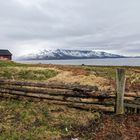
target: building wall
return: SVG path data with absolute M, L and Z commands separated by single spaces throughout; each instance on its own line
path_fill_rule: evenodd
M 4 56 L 0 55 L 0 60 L 11 60 L 12 58 L 12 56 L 8 55 L 10 56 L 6 55 L 8 56 Z

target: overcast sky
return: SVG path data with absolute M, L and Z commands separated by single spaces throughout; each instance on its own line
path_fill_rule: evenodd
M 140 55 L 140 0 L 0 0 L 0 49 L 9 49 L 13 53 L 15 57 L 23 54 L 35 52 L 39 50 L 48 49 L 55 49 L 59 48 L 68 49 L 75 49 L 102 50 L 115 53 L 126 55 Z

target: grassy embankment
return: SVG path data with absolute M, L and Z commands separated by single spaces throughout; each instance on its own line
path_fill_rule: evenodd
M 90 122 L 90 121 L 94 121 L 101 116 L 96 112 L 94 113 L 83 111 L 78 110 L 74 109 L 70 109 L 64 106 L 58 106 L 50 104 L 40 101 L 34 102 L 26 100 L 18 101 L 19 100 L 4 99 L 0 99 L 0 140 L 16 140 L 20 139 L 20 140 L 24 139 L 35 140 L 41 139 L 40 140 L 48 139 L 47 140 L 57 139 L 56 140 L 65 138 L 66 137 L 70 138 L 71 137 L 81 137 L 81 139 L 88 139 L 94 136 L 94 134 L 89 133 L 87 128 Z M 0 61 L 0 78 L 19 80 L 45 81 L 50 78 L 57 75 L 58 72 L 55 71 L 50 69 L 33 65 L 20 64 L 12 62 L 6 61 Z M 80 131 L 83 127 L 85 130 Z
M 26 80 L 30 81 L 32 80 L 41 81 L 46 80 L 57 75 L 57 72 L 53 70 L 45 68 L 38 67 L 32 66 L 34 65 L 21 64 L 8 61 L 0 61 L 0 78 L 8 79 L 21 80 Z
M 95 112 L 93 113 L 74 109 L 70 109 L 64 106 L 59 106 L 48 104 L 44 102 L 39 101 L 35 102 L 24 101 L 8 100 L 1 100 L 0 103 L 0 140 L 22 140 L 26 139 L 31 140 L 38 140 L 38 139 L 42 140 L 46 139 L 48 140 L 52 140 L 56 139 L 56 140 L 73 137 L 79 137 L 80 139 L 87 140 L 94 137 L 95 133 L 92 133 L 93 129 L 95 129 L 95 126 L 89 126 L 93 123 L 100 118 L 100 117 L 99 113 Z
M 68 108 L 68 107 L 49 104 L 40 100 L 35 101 L 23 100 L 0 99 L 0 140 L 36 140 L 40 139 L 41 140 L 47 139 L 48 140 L 71 140 L 71 138 L 77 138 L 80 140 L 91 140 L 99 136 L 103 136 L 101 139 L 105 138 L 107 139 L 117 137 L 118 139 L 122 139 L 126 137 L 130 134 L 129 129 L 130 131 L 134 130 L 133 136 L 130 138 L 139 138 L 140 136 L 139 132 L 136 130 L 140 130 L 140 117 L 132 117 L 134 118 L 123 116 L 120 121 L 119 117 L 114 120 L 105 116 L 104 120 L 106 124 L 104 126 L 103 121 L 102 114 L 97 112 L 90 112 Z M 48 66 L 33 65 L 19 64 L 12 62 L 0 61 L 0 78 L 20 80 L 42 81 L 46 81 L 50 78 L 56 76 L 58 72 L 52 69 L 54 66 Z M 93 73 L 97 76 L 100 76 L 114 81 L 115 75 L 115 71 L 116 67 L 106 67 L 76 66 L 72 67 L 66 66 L 55 66 L 56 67 L 61 70 L 65 70 L 69 71 L 78 72 L 81 74 L 81 71 L 85 70 L 85 74 L 87 71 L 87 76 Z M 134 83 L 134 85 L 139 83 L 140 77 L 139 73 L 140 69 L 139 68 L 127 67 L 127 74 L 130 78 L 129 82 Z M 128 131 L 127 129 L 129 122 L 131 123 Z M 106 125 L 109 126 L 106 129 Z M 106 132 L 105 134 L 100 132 Z M 107 130 L 109 127 L 110 131 Z
M 124 66 L 84 66 L 84 68 L 85 70 L 93 72 L 93 70 L 95 74 L 98 78 L 98 76 L 103 77 L 109 80 L 111 85 L 113 85 L 115 87 L 116 70 L 118 68 L 124 68 L 126 71 L 126 90 L 129 91 L 140 91 L 140 67 L 136 66 L 138 67 Z

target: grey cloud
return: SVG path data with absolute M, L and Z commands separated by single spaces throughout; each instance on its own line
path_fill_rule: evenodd
M 29 53 L 33 50 L 46 49 L 64 48 L 79 49 L 93 49 L 109 51 L 113 51 L 117 53 L 131 55 L 139 55 L 140 53 L 139 41 L 140 37 L 140 17 L 139 13 L 140 1 L 138 0 L 114 0 L 116 1 L 110 0 L 58 0 L 60 1 L 52 0 L 5 0 L 7 1 L 0 0 L 0 48 L 7 48 L 11 50 L 16 56 L 21 54 L 24 52 Z

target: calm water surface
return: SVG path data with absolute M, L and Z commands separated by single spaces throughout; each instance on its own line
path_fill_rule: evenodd
M 67 60 L 40 60 L 24 61 L 19 61 L 17 62 L 24 63 L 29 63 L 36 64 L 40 63 L 45 64 L 55 64 L 70 65 L 83 65 L 81 64 L 90 65 L 98 65 L 113 66 L 140 66 L 140 58 L 119 58 L 111 59 L 113 58 L 109 59 L 111 58 L 107 59 L 83 59 Z

